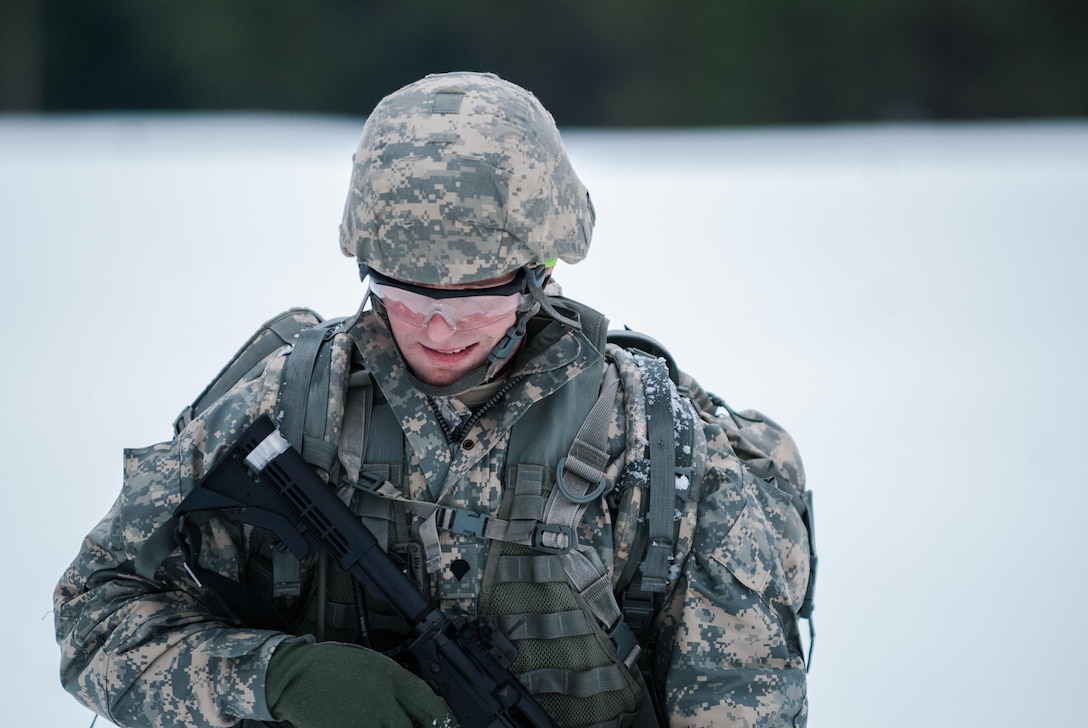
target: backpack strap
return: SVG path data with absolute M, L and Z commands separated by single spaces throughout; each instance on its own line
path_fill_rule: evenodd
M 625 327 L 621 330 L 608 330 L 607 335 L 607 342 L 623 349 L 641 352 L 655 358 L 662 359 L 667 368 L 667 374 L 676 386 L 680 387 L 680 370 L 675 359 L 662 343 L 643 333 Z
M 343 326 L 345 318 L 336 318 L 301 332 L 286 364 L 284 386 L 280 396 L 280 410 L 283 414 L 279 426 L 283 434 L 303 455 L 307 462 L 327 472 L 331 470 L 337 455 L 336 444 L 328 442 L 326 438 L 331 381 L 331 366 L 332 348 L 327 345 Z
M 700 489 L 693 468 L 695 444 L 695 416 L 686 388 L 674 384 L 679 378 L 679 371 L 666 351 L 653 340 L 631 331 L 609 333 L 610 355 L 619 367 L 629 403 L 640 399 L 645 410 L 645 431 L 629 424 L 629 456 L 619 487 L 639 489 L 637 514 L 630 514 L 615 525 L 625 530 L 629 554 L 623 563 L 617 565 L 614 592 L 621 606 L 625 622 L 644 647 L 653 645 L 653 620 L 662 596 L 675 580 L 673 573 L 685 544 L 676 540 L 676 513 L 685 506 L 680 502 L 698 501 Z M 639 459 L 637 447 L 644 445 L 644 456 Z
M 679 395 L 670 380 L 670 370 L 665 358 L 647 355 L 637 350 L 632 352 L 634 360 L 642 372 L 646 406 L 649 465 L 649 505 L 648 510 L 649 542 L 642 568 L 641 590 L 653 593 L 664 593 L 668 588 L 670 567 L 675 557 L 674 528 L 677 495 L 687 498 L 688 488 L 678 489 L 678 481 L 690 486 L 694 438 L 693 416 L 689 407 L 674 407 L 674 397 Z
M 594 615 L 605 628 L 618 654 L 631 666 L 639 655 L 639 635 L 631 627 L 632 622 L 640 632 L 650 626 L 654 595 L 667 592 L 676 549 L 674 530 L 677 496 L 687 498 L 693 472 L 694 420 L 690 407 L 674 407 L 678 393 L 670 378 L 676 367 L 669 367 L 670 357 L 650 356 L 637 349 L 628 352 L 641 371 L 647 422 L 647 454 L 649 465 L 648 539 L 644 539 L 645 556 L 640 565 L 642 576 L 635 593 L 624 595 L 624 610 L 620 608 L 611 580 L 593 549 L 570 548 L 560 555 L 572 587 L 585 599 Z M 607 437 L 609 420 L 615 405 L 620 380 L 615 363 L 606 368 L 600 396 L 557 469 L 557 479 L 544 512 L 544 524 L 561 527 L 560 533 L 573 534 L 589 503 L 604 495 L 604 469 L 608 466 Z
M 367 370 L 351 374 L 348 392 L 346 396 L 345 413 L 338 447 L 340 460 L 345 469 L 345 473 L 349 482 L 357 482 L 363 469 L 366 447 L 372 431 L 372 419 L 374 408 L 374 392 L 375 388 Z
M 344 327 L 345 317 L 338 317 L 301 331 L 284 367 L 284 383 L 280 394 L 279 409 L 283 414 L 279 426 L 286 438 L 302 453 L 305 461 L 329 474 L 337 460 L 340 431 L 329 433 L 331 425 L 342 429 L 347 423 L 330 424 L 330 404 L 335 398 L 344 403 L 349 395 L 344 390 L 352 384 L 369 385 L 369 376 L 365 371 L 349 381 L 333 380 L 332 365 L 333 351 L 332 340 Z M 301 593 L 300 562 L 291 552 L 283 550 L 272 553 L 272 593 L 274 597 L 298 597 Z M 364 418 L 369 416 L 371 386 L 363 386 Z M 320 612 L 323 626 L 324 610 L 322 603 Z M 318 565 L 324 574 L 324 559 Z M 324 590 L 319 597 L 324 601 Z
M 579 523 L 588 505 L 602 496 L 606 487 L 604 472 L 610 462 L 607 447 L 608 429 L 619 387 L 619 375 L 614 365 L 608 365 L 605 370 L 599 396 L 577 433 L 566 455 L 559 462 L 556 469 L 556 484 L 544 509 L 543 522 L 562 525 L 572 529 Z
M 544 545 L 560 549 L 559 556 L 570 585 L 585 601 L 593 615 L 609 636 L 618 656 L 631 668 L 640 650 L 637 640 L 625 622 L 612 588 L 612 581 L 595 549 L 577 547 L 575 532 L 590 503 L 604 496 L 607 483 L 604 473 L 610 459 L 607 447 L 608 431 L 619 388 L 619 374 L 614 364 L 608 364 L 605 370 L 598 398 L 577 433 L 566 455 L 559 462 L 556 469 L 556 482 L 545 506 L 542 520 L 546 527 L 541 533 L 556 540 L 555 544 L 544 541 Z
M 255 371 L 272 353 L 285 347 L 294 345 L 301 334 L 322 323 L 322 317 L 309 308 L 295 307 L 282 312 L 266 321 L 250 336 L 197 397 L 180 412 L 174 423 L 175 438 L 194 419 L 239 382 L 247 380 L 255 375 Z M 180 518 L 174 516 L 158 528 L 144 544 L 134 558 L 134 568 L 138 574 L 153 581 L 156 569 L 179 545 Z M 284 579 L 288 581 L 291 577 L 285 574 Z

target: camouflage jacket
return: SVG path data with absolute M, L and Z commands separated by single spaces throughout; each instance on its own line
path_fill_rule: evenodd
M 191 579 L 179 557 L 165 560 L 159 572 L 162 586 L 136 575 L 132 565 L 141 547 L 210 466 L 260 414 L 278 417 L 286 351 L 271 356 L 259 374 L 239 383 L 171 441 L 125 453 L 125 484 L 115 504 L 91 533 L 56 587 L 54 598 L 62 683 L 79 701 L 121 726 L 233 726 L 244 719 L 274 721 L 264 693 L 265 672 L 275 646 L 292 636 L 281 632 L 252 628 L 224 616 L 215 599 Z M 700 501 L 676 513 L 677 542 L 682 547 L 667 596 L 656 618 L 655 678 L 673 726 L 805 726 L 807 713 L 806 680 L 795 618 L 808 584 L 809 547 L 804 525 L 785 494 L 749 472 L 737 456 L 725 422 L 713 413 L 713 400 L 693 380 L 684 379 L 698 414 L 693 461 L 702 483 Z M 385 324 L 375 315 L 365 313 L 334 340 L 333 377 L 346 380 L 354 358 L 364 362 L 399 421 L 404 436 L 408 497 L 494 513 L 500 505 L 508 432 L 532 403 L 549 397 L 599 355 L 580 333 L 552 326 L 529 340 L 511 368 L 512 388 L 451 445 L 428 399 L 412 385 Z M 608 434 L 611 460 L 605 474 L 612 485 L 632 463 L 644 458 L 646 422 L 636 375 L 627 372 L 621 381 Z M 253 529 L 222 514 L 212 514 L 200 526 L 199 565 L 241 582 L 256 548 Z M 578 534 L 581 541 L 595 545 L 609 571 L 629 554 L 629 544 L 614 542 L 617 517 L 603 500 L 590 508 Z M 430 596 L 446 611 L 474 614 L 478 593 L 437 569 Z M 803 473 L 791 439 L 772 442 L 781 471 L 803 489 Z M 464 537 L 442 533 L 443 565 L 466 553 Z M 344 411 L 343 397 L 330 403 L 331 418 Z

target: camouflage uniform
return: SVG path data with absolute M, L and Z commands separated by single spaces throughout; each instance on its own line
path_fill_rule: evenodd
M 273 650 L 290 635 L 282 630 L 258 628 L 230 608 L 212 587 L 197 584 L 179 552 L 164 560 L 154 581 L 139 575 L 134 565 L 143 545 L 217 459 L 260 414 L 280 418 L 287 352 L 285 348 L 187 425 L 173 441 L 125 453 L 125 485 L 115 505 L 90 535 L 55 590 L 56 633 L 62 651 L 61 682 L 79 701 L 122 726 L 233 726 L 244 720 L 275 721 L 265 697 L 265 674 Z M 809 582 L 809 542 L 804 525 L 784 489 L 804 490 L 804 473 L 791 439 L 769 421 L 747 427 L 747 440 L 715 410 L 719 402 L 686 377 L 687 398 L 670 386 L 670 407 L 689 408 L 698 423 L 693 441 L 691 486 L 700 492 L 677 507 L 669 588 L 660 602 L 652 632 L 657 635 L 651 671 L 671 726 L 804 726 L 807 712 L 805 671 L 796 619 Z M 404 445 L 399 497 L 506 518 L 511 430 L 536 403 L 544 403 L 580 376 L 599 377 L 606 363 L 616 363 L 621 377 L 607 429 L 607 465 L 603 468 L 607 489 L 636 480 L 647 456 L 647 388 L 629 354 L 612 346 L 603 354 L 583 333 L 542 313 L 530 321 L 525 342 L 504 372 L 504 385 L 453 442 L 443 424 L 440 399 L 424 393 L 412 378 L 380 313 L 362 310 L 332 341 L 328 440 L 339 447 L 338 461 L 327 474 L 346 503 L 352 499 L 362 463 L 346 437 L 353 407 L 351 373 L 366 370 L 395 417 Z M 490 595 L 481 591 L 494 541 L 441 530 L 427 590 L 445 613 L 470 617 L 494 613 Z M 265 541 L 261 532 L 216 512 L 190 523 L 189 548 L 202 568 L 236 582 L 248 582 Z M 596 553 L 614 583 L 627 558 L 641 558 L 619 534 L 630 533 L 639 513 L 640 488 L 628 486 L 618 508 L 604 495 L 590 504 L 577 530 L 577 542 Z M 784 490 L 753 475 L 736 450 L 754 443 Z M 314 563 L 302 562 L 298 582 L 312 593 Z M 428 523 L 424 511 L 408 509 L 409 527 Z

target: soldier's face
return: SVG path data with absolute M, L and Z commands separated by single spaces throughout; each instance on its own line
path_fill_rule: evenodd
M 460 311 L 455 308 L 449 313 L 445 313 L 440 305 L 443 299 L 436 298 L 433 309 L 420 320 L 412 316 L 398 317 L 392 300 L 386 301 L 389 325 L 396 343 L 404 359 L 416 377 L 429 385 L 444 386 L 451 384 L 486 362 L 488 355 L 516 320 L 517 311 L 499 297 L 482 296 L 469 299 L 444 299 L 455 307 L 461 305 L 468 307 L 474 300 L 478 306 L 492 307 L 496 314 L 479 318 L 487 323 L 480 325 L 458 325 Z M 514 273 L 467 286 L 435 286 L 440 290 L 466 290 L 495 287 L 513 281 Z

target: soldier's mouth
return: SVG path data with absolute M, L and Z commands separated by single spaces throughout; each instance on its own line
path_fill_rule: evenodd
M 445 357 L 454 358 L 462 355 L 474 348 L 475 348 L 476 344 L 471 344 L 463 347 L 452 349 L 437 349 L 430 347 L 423 347 L 433 356 L 443 358 Z

